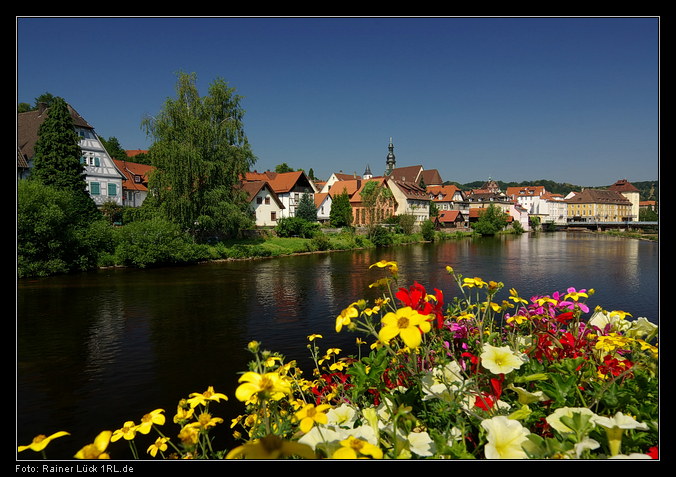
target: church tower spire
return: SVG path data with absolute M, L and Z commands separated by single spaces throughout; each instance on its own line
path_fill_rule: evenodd
M 394 149 L 392 138 L 390 138 L 390 140 L 388 148 L 389 151 L 387 155 L 386 162 L 386 168 L 385 175 L 388 176 L 390 175 L 396 164 L 395 156 L 393 151 Z

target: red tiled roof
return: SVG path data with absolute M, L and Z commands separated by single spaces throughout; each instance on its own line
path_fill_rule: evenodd
M 148 152 L 148 150 L 125 150 L 125 152 L 127 155 L 127 157 L 133 157 L 139 154 L 147 154 Z
M 148 176 L 155 168 L 152 166 L 121 160 L 113 159 L 113 161 L 118 170 L 124 175 L 126 179 L 123 183 L 123 189 L 132 190 L 147 191 Z
M 625 179 L 621 179 L 609 187 L 609 190 L 621 192 L 638 192 L 638 189 L 630 183 Z

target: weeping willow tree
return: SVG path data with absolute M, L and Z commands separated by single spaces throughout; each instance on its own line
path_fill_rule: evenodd
M 236 235 L 241 229 L 251 225 L 251 217 L 245 195 L 239 186 L 242 177 L 256 161 L 244 132 L 243 123 L 244 112 L 240 104 L 241 98 L 225 81 L 219 78 L 210 84 L 207 96 L 200 96 L 196 84 L 196 74 L 179 73 L 176 89 L 176 98 L 168 98 L 158 116 L 145 118 L 142 125 L 153 143 L 148 152 L 155 170 L 149 179 L 149 188 L 153 191 L 148 205 L 157 208 L 165 218 L 180 225 L 182 229 L 190 233 L 198 240 Z

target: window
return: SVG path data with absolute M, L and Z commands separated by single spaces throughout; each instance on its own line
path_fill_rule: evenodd
M 263 198 L 259 196 L 257 197 L 256 198 L 256 203 L 260 205 L 261 204 L 263 203 Z
M 93 195 L 100 195 L 100 183 L 96 182 L 91 182 L 90 185 L 90 194 Z
M 265 203 L 266 205 L 270 205 L 270 198 L 271 197 L 267 196 L 265 198 Z
M 275 211 L 271 211 L 271 221 L 276 221 L 276 213 Z
M 117 196 L 117 184 L 112 183 L 108 183 L 107 188 L 108 192 L 108 196 Z

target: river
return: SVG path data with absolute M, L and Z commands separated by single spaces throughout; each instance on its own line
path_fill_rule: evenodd
M 179 399 L 212 386 L 229 396 L 229 401 L 216 408 L 225 421 L 223 432 L 229 434 L 229 421 L 244 409 L 234 396 L 238 373 L 244 371 L 251 356 L 245 349 L 248 341 L 259 340 L 266 349 L 278 351 L 302 364 L 308 363 L 307 335 L 322 333 L 321 347 L 342 347 L 344 355 L 352 351 L 356 334 L 334 331 L 335 316 L 354 300 L 376 296 L 367 286 L 384 272 L 368 267 L 380 259 L 395 260 L 399 265 L 401 286 L 409 286 L 415 279 L 429 290 L 441 288 L 448 302 L 457 291 L 446 270 L 447 264 L 463 275 L 504 282 L 506 290 L 516 288 L 523 297 L 565 290 L 569 287 L 597 290 L 587 304 L 622 311 L 659 323 L 659 243 L 584 233 L 559 232 L 546 234 L 479 238 L 372 250 L 313 254 L 257 260 L 219 262 L 181 267 L 140 270 L 116 269 L 36 280 L 19 280 L 17 291 L 17 317 L 16 420 L 18 444 L 28 444 L 34 436 L 64 430 L 72 434 L 53 441 L 47 449 L 49 459 L 67 459 L 104 429 L 117 430 L 127 420 L 138 422 L 145 413 L 160 407 L 167 411 L 166 433 L 173 435 L 179 430 L 171 421 Z M 124 444 L 117 442 L 112 447 L 112 458 L 127 458 Z M 18 459 L 33 459 L 40 456 L 29 450 L 16 455 Z

